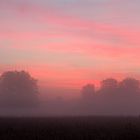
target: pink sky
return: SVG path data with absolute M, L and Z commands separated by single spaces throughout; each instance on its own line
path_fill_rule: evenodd
M 140 78 L 140 66 L 139 62 L 140 56 L 140 25 L 139 10 L 140 2 L 137 0 L 94 0 L 55 0 L 51 1 L 39 0 L 0 0 L 0 71 L 3 72 L 3 71 L 16 69 L 18 70 L 23 69 L 28 71 L 39 80 L 40 86 L 47 87 L 54 87 L 76 89 L 80 89 L 85 84 L 90 82 L 95 83 L 98 87 L 99 81 L 109 77 L 113 77 L 119 79 L 129 76 Z

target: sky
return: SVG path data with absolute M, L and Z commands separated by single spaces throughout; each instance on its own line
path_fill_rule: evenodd
M 62 89 L 80 89 L 85 83 L 93 83 L 97 86 L 99 85 L 99 81 L 109 77 L 113 77 L 117 79 L 121 79 L 125 77 L 133 77 L 140 78 L 140 66 L 139 62 L 140 58 L 140 38 L 139 40 L 140 32 L 140 20 L 139 16 L 140 10 L 140 0 L 63 0 L 0 0 L 0 73 L 9 70 L 25 70 L 31 73 L 36 78 L 39 80 L 39 86 L 46 88 L 51 87 L 55 89 L 59 88 Z

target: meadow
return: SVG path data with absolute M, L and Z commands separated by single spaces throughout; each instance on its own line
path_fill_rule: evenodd
M 4 118 L 0 118 L 0 140 L 53 140 L 66 140 L 70 139 L 75 140 L 107 140 L 125 140 L 129 139 L 134 140 L 139 140 L 140 138 L 140 118 L 138 117 L 10 117 L 2 117 Z

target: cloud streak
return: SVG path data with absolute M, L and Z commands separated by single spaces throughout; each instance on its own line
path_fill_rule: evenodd
M 116 1 L 111 2 L 107 1 L 83 1 L 79 3 L 78 0 L 73 3 L 70 1 L 66 2 L 59 0 L 54 2 L 34 1 L 33 0 L 27 1 L 7 0 L 5 1 L 0 1 L 0 17 L 2 21 L 0 24 L 0 43 L 1 59 L 1 63 L 6 65 L 10 63 L 13 65 L 23 65 L 23 69 L 26 63 L 30 65 L 29 70 L 35 63 L 37 66 L 42 65 L 55 65 L 57 68 L 53 71 L 53 67 L 50 67 L 50 72 L 48 72 L 50 76 L 46 76 L 45 72 L 47 72 L 48 67 L 43 70 L 43 66 L 39 71 L 31 70 L 34 73 L 38 73 L 41 80 L 44 77 L 56 85 L 59 84 L 55 80 L 60 81 L 61 85 L 65 84 L 68 85 L 76 85 L 84 83 L 84 81 L 91 81 L 90 75 L 100 75 L 101 79 L 109 74 L 118 77 L 122 77 L 122 75 L 129 75 L 129 73 L 133 73 L 133 75 L 139 75 L 139 65 L 137 59 L 140 59 L 139 55 L 140 51 L 140 42 L 139 38 L 140 34 L 140 30 L 139 26 L 134 26 L 133 22 L 131 23 L 133 26 L 129 26 L 128 20 L 133 19 L 132 15 L 136 13 L 128 13 L 130 2 L 128 3 L 127 7 L 123 7 L 126 2 Z M 6 60 L 5 62 L 5 53 L 9 54 Z M 117 8 L 120 7 L 120 12 L 116 13 Z M 92 10 L 95 4 L 97 8 L 94 11 Z M 3 51 L 7 46 L 11 52 L 7 50 Z M 126 22 L 124 18 L 126 15 Z M 122 17 L 121 12 L 123 12 Z M 104 69 L 104 72 L 101 70 Z M 123 72 L 126 71 L 126 74 Z

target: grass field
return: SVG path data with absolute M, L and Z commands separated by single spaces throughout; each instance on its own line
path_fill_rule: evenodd
M 16 118 L 12 117 L 14 118 L 0 118 L 0 140 L 15 140 L 13 139 L 20 140 L 52 140 L 50 139 L 57 140 L 66 140 L 70 139 L 75 140 L 79 139 L 82 140 L 95 140 L 128 140 L 126 139 L 136 140 L 134 139 L 140 140 L 140 118 L 138 117 L 61 117 L 33 118 L 25 118 L 27 117 L 21 118 Z

